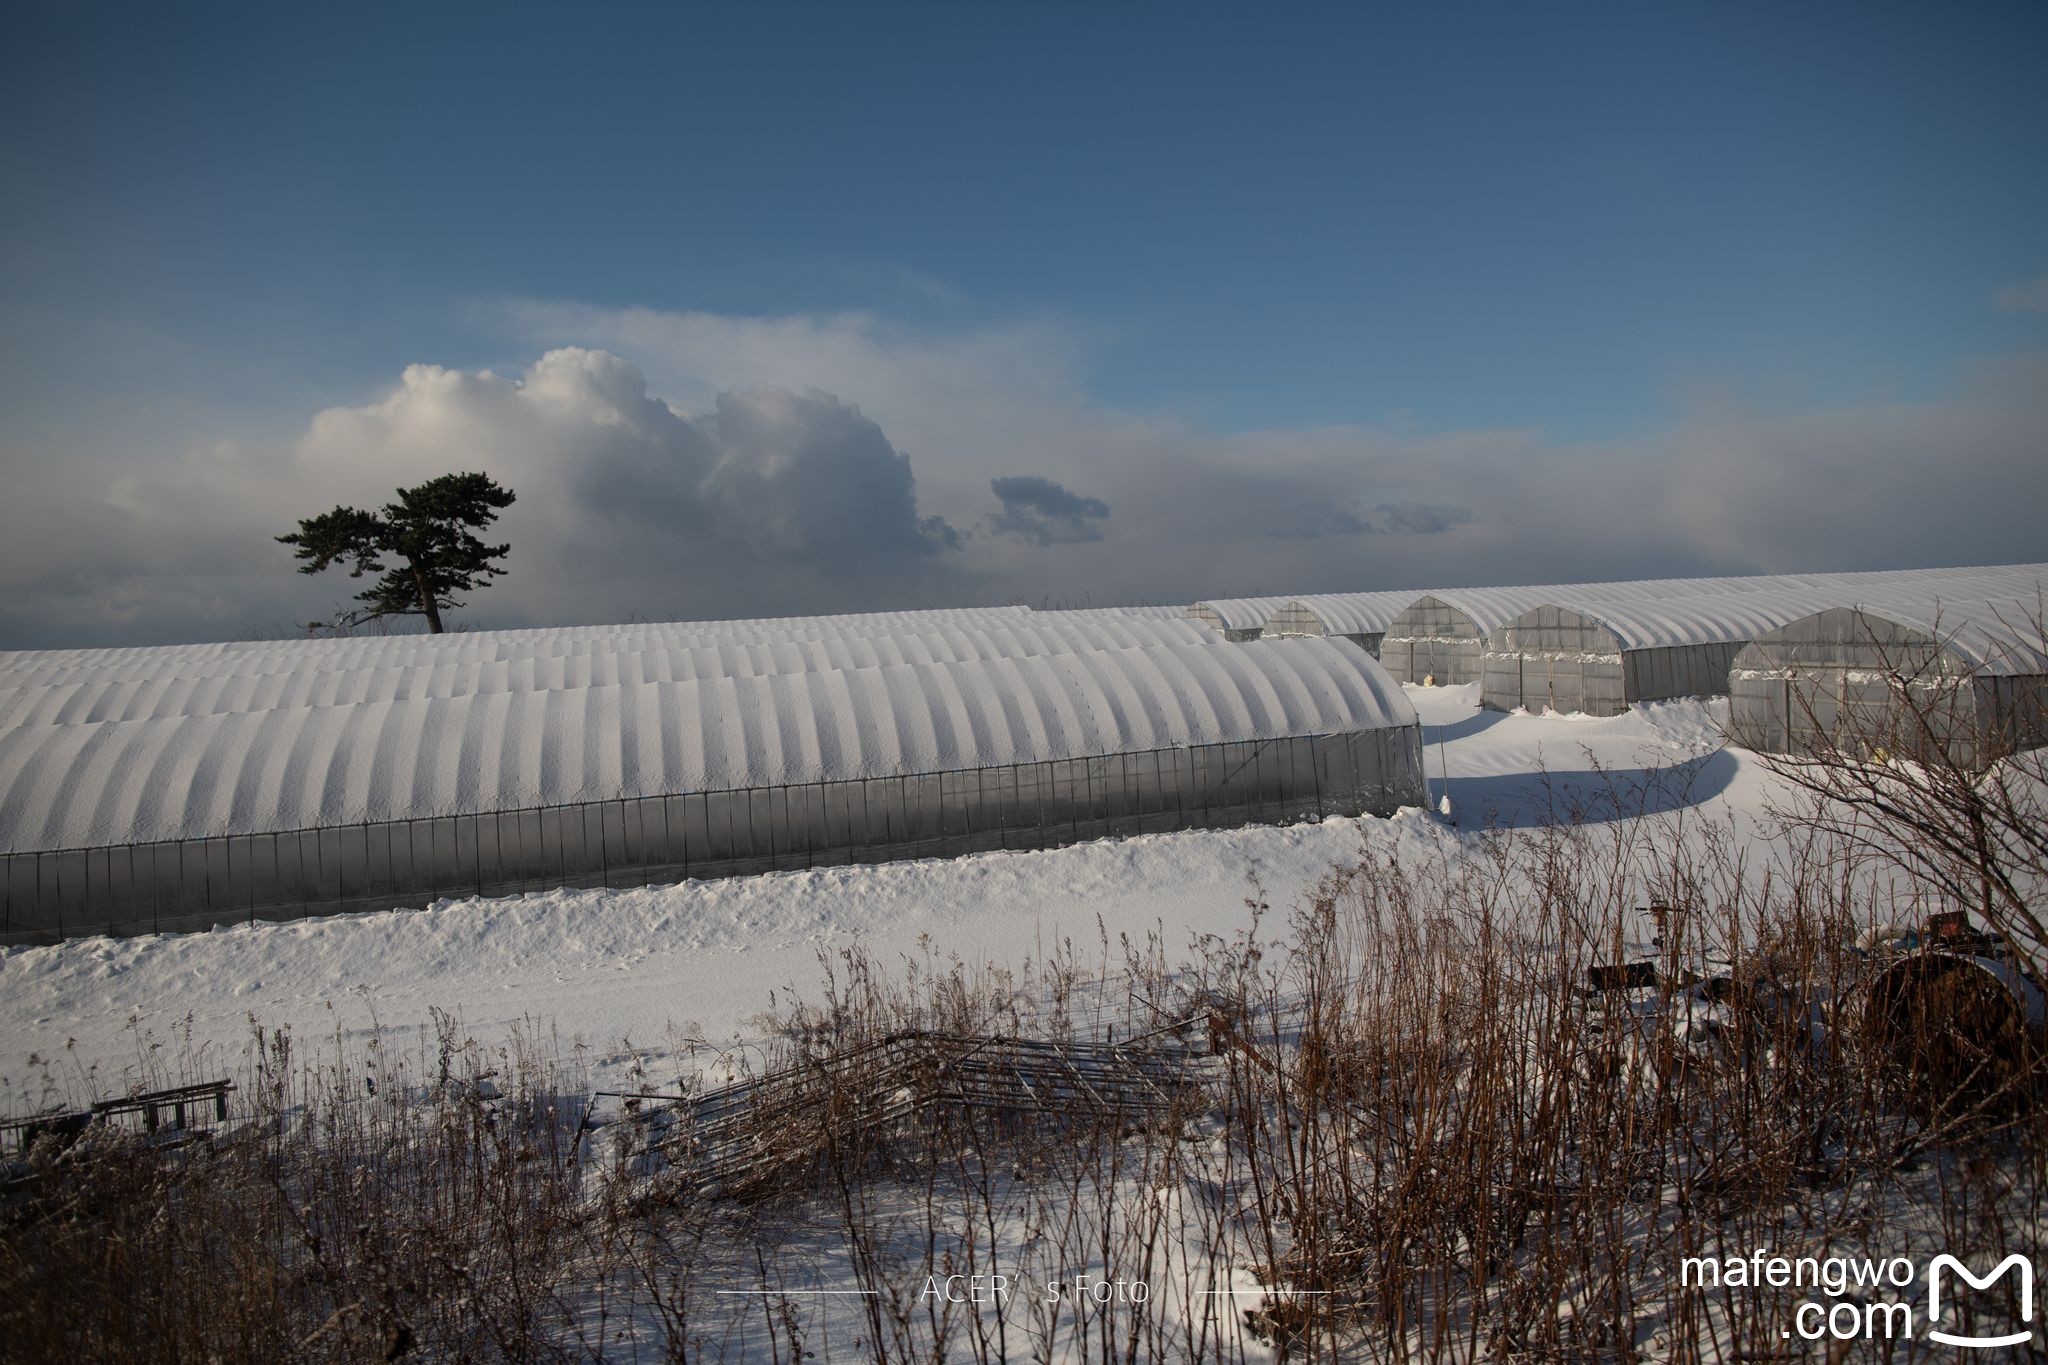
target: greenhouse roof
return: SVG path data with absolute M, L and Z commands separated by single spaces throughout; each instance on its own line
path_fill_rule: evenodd
M 360 694 L 324 699 L 316 684 L 282 684 L 273 706 L 251 691 L 246 710 L 224 702 L 232 689 L 137 692 L 73 714 L 20 688 L 0 729 L 0 849 L 49 849 L 550 805 L 627 796 L 814 782 L 1019 763 L 1209 743 L 1412 725 L 1416 714 L 1398 685 L 1360 652 L 1335 642 L 1307 640 L 1225 647 L 1206 642 L 1035 652 L 863 666 L 667 677 L 548 674 L 531 654 L 532 672 L 417 668 L 404 688 L 371 667 Z

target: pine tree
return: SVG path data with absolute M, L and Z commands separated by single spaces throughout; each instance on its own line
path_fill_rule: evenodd
M 493 562 L 506 556 L 510 545 L 486 545 L 472 533 L 493 524 L 499 511 L 515 502 L 515 494 L 481 473 L 446 474 L 410 489 L 397 489 L 397 500 L 374 513 L 344 506 L 300 522 L 298 531 L 275 539 L 294 548 L 303 573 L 317 574 L 337 562 L 348 562 L 351 578 L 377 574 L 375 583 L 355 597 L 364 606 L 341 614 L 326 625 L 344 627 L 393 616 L 422 615 L 431 633 L 443 633 L 442 612 L 462 605 L 457 595 L 478 589 L 506 571 Z

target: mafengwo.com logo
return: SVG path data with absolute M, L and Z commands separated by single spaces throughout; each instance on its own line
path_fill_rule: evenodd
M 1981 1279 L 1958 1259 L 1947 1254 L 1937 1255 L 1930 1263 L 1927 1274 L 1928 1339 L 1948 1345 L 1985 1348 L 2013 1346 L 2031 1342 L 2034 1335 L 2031 1328 L 2034 1318 L 2034 1266 L 2028 1258 L 2016 1253 L 2009 1256 Z M 2019 1276 L 2019 1297 L 2021 1320 L 2026 1329 L 1998 1336 L 1970 1336 L 1949 1333 L 1935 1326 L 1942 1318 L 1944 1273 L 1952 1273 L 1977 1290 L 1988 1290 L 2007 1273 L 2016 1271 Z
M 1966 1349 L 2003 1350 L 2035 1343 L 2035 1265 L 2026 1255 L 2012 1253 L 1981 1275 L 1963 1260 L 1943 1252 L 1921 1267 L 1909 1258 L 1783 1257 L 1760 1251 L 1746 1258 L 1681 1257 L 1681 1289 L 1808 1288 L 1817 1292 L 1796 1306 L 1782 1336 L 1810 1342 L 1895 1341 L 1921 1340 Z M 2006 1330 L 1982 1330 L 1986 1322 Z M 1963 1299 L 1965 1289 L 1975 1292 L 1975 1299 Z

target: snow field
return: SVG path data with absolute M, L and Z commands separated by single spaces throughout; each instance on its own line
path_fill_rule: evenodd
M 51 1066 L 68 1075 L 98 1064 L 103 1089 L 121 1090 L 142 1042 L 185 1032 L 230 1071 L 248 1041 L 252 1016 L 267 1027 L 288 1027 L 309 1047 L 327 1036 L 425 1028 L 430 1007 L 455 1013 L 466 1033 L 487 1044 L 536 1023 L 595 1059 L 594 1086 L 637 1049 L 658 1049 L 672 1029 L 716 1040 L 744 1035 L 774 988 L 814 986 L 819 955 L 856 942 L 881 960 L 918 953 L 922 940 L 972 963 L 1038 961 L 1064 937 L 1081 947 L 1160 929 L 1169 948 L 1244 928 L 1254 887 L 1281 913 L 1333 867 L 1365 858 L 1459 859 L 1486 823 L 1531 824 L 1562 804 L 1606 812 L 1647 774 L 1682 765 L 1701 770 L 1673 785 L 1705 812 L 1743 819 L 1760 812 L 1772 782 L 1749 755 L 1716 747 L 1722 703 L 1665 702 L 1607 720 L 1480 712 L 1471 686 L 1403 689 L 1422 719 L 1432 800 L 1449 795 L 1455 823 L 1417 809 L 1382 819 L 1141 836 L 1050 850 L 806 871 L 618 890 L 558 890 L 515 898 L 454 900 L 372 914 L 240 925 L 199 934 L 87 939 L 0 951 L 0 1078 L 16 1094 Z

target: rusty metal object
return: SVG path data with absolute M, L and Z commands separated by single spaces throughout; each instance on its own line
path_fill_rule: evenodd
M 1945 937 L 1937 930 L 1934 945 L 1909 953 L 1878 972 L 1867 989 L 1863 1021 L 1867 1039 L 1887 1065 L 1894 1082 L 1916 1106 L 1936 1114 L 2002 1111 L 2025 1097 L 2042 1053 L 2048 1004 L 2042 985 L 2009 958 L 1938 946 Z M 1969 943 L 1966 932 L 1950 931 L 1947 941 Z

